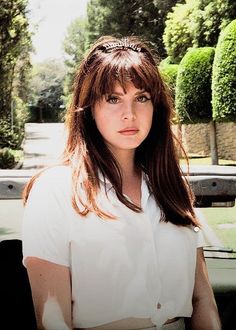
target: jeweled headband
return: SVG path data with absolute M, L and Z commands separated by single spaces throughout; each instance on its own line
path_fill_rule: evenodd
M 134 43 L 130 42 L 125 38 L 118 42 L 108 42 L 102 45 L 102 49 L 106 52 L 109 52 L 113 50 L 124 49 L 130 49 L 136 52 L 141 52 L 141 48 L 135 45 Z

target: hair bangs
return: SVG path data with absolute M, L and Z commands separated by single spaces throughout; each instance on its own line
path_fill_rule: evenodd
M 122 50 L 119 52 L 108 54 L 111 56 L 106 56 L 98 67 L 96 71 L 97 72 L 93 72 L 94 78 L 91 95 L 93 95 L 92 104 L 107 94 L 111 94 L 114 92 L 115 86 L 118 83 L 123 89 L 126 93 L 126 87 L 128 83 L 133 83 L 136 88 L 150 92 L 154 99 L 157 98 L 153 95 L 158 91 L 159 79 L 156 68 L 149 63 L 145 58 L 141 58 L 140 55 L 132 51 L 126 50 Z

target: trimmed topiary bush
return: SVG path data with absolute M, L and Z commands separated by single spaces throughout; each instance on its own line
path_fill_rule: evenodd
M 211 47 L 204 47 L 200 48 L 190 48 L 181 61 L 179 65 L 176 83 L 176 109 L 179 121 L 184 124 L 205 123 L 212 121 L 211 94 L 211 87 L 212 65 L 213 63 L 215 50 Z
M 217 121 L 232 121 L 236 122 L 236 20 L 233 20 L 220 34 L 216 48 L 214 61 L 213 64 L 212 89 L 212 101 L 213 119 Z
M 163 61 L 160 64 L 159 69 L 162 76 L 167 85 L 169 86 L 173 99 L 175 98 L 176 79 L 177 77 L 178 68 L 178 64 L 169 64 Z

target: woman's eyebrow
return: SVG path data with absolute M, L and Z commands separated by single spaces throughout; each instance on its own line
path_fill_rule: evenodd
M 114 95 L 114 94 L 119 96 L 123 96 L 125 93 L 113 91 L 109 93 L 106 93 L 106 95 Z
M 137 95 L 145 93 L 151 94 L 149 92 L 143 89 L 141 90 L 136 92 L 135 95 Z
M 127 93 L 124 93 L 116 91 L 113 91 L 109 93 L 106 93 L 106 95 L 115 95 L 122 96 L 126 94 Z M 133 95 L 139 95 L 143 93 L 147 93 L 150 94 L 149 92 L 143 89 L 138 91 Z

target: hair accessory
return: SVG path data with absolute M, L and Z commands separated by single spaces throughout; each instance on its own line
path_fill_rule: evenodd
M 141 50 L 141 48 L 136 46 L 134 43 L 130 43 L 126 38 L 118 42 L 110 42 L 106 43 L 101 47 L 105 48 L 105 51 L 108 52 L 113 50 L 124 49 L 130 49 L 136 52 L 140 52 Z

